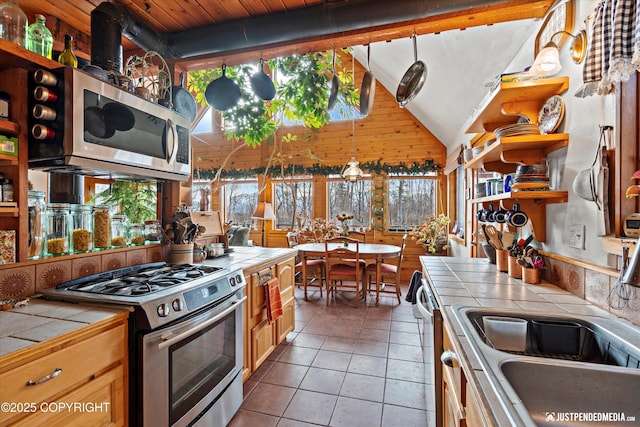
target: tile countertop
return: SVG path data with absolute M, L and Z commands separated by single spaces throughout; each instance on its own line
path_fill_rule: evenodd
M 0 311 L 0 357 L 13 352 L 77 329 L 95 322 L 103 320 L 122 312 L 127 308 L 90 304 L 83 304 L 44 300 L 33 295 L 27 305 L 13 308 L 7 311 Z M 242 247 L 233 247 L 233 252 L 218 258 L 204 261 L 205 264 L 221 267 L 240 268 L 246 273 L 289 259 L 297 253 L 296 249 L 282 248 Z
M 468 367 L 469 380 L 473 382 L 492 424 L 498 426 L 512 426 L 512 419 L 504 407 L 489 379 L 490 374 L 484 370 L 470 340 L 454 314 L 454 306 L 468 306 L 484 308 L 494 308 L 555 314 L 596 316 L 615 320 L 626 326 L 631 335 L 627 337 L 636 340 L 640 333 L 640 327 L 614 315 L 550 283 L 543 281 L 539 285 L 524 284 L 521 279 L 515 279 L 502 272 L 497 271 L 495 265 L 489 264 L 485 258 L 467 258 L 423 256 L 419 260 L 433 286 L 444 319 L 451 327 L 454 335 L 452 339 L 463 365 Z
M 6 311 L 0 311 L 0 357 L 38 343 L 84 327 L 93 323 L 107 319 L 120 313 L 125 309 L 121 308 L 62 302 L 44 300 L 37 297 L 30 297 L 29 304 L 19 307 L 15 307 Z

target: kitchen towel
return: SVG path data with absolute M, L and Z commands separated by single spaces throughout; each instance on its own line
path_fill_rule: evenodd
M 417 292 L 421 285 L 422 272 L 418 270 L 415 270 L 411 278 L 409 288 L 405 300 L 413 304 L 417 304 Z
M 279 317 L 283 314 L 281 298 L 278 278 L 273 278 L 266 282 L 265 289 L 265 297 L 267 312 L 267 318 L 269 323 L 273 322 Z

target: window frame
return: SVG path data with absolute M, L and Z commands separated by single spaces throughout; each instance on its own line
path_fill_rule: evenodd
M 341 212 L 332 214 L 330 206 L 330 192 L 329 187 L 332 182 L 348 182 L 344 180 L 345 179 L 338 175 L 331 175 L 327 177 L 325 184 L 326 201 L 326 205 L 325 212 L 326 218 L 331 220 L 335 219 L 335 214 L 341 214 L 343 213 L 350 214 L 353 212 Z M 373 201 L 373 176 L 369 174 L 366 174 L 356 182 L 362 182 L 367 181 L 369 185 L 369 196 L 368 219 L 369 221 L 368 225 L 363 225 L 365 230 L 371 230 L 373 225 L 372 212 L 371 212 Z
M 440 201 L 443 196 L 441 193 L 441 176 L 436 172 L 431 173 L 406 175 L 402 174 L 391 174 L 387 176 L 386 183 L 386 194 L 385 198 L 387 207 L 386 222 L 386 231 L 392 233 L 405 233 L 410 231 L 428 218 L 426 217 L 416 224 L 411 226 L 401 227 L 391 227 L 391 213 L 389 208 L 391 204 L 390 195 L 391 197 L 391 192 L 389 188 L 391 181 L 400 179 L 407 180 L 414 180 L 423 179 L 432 180 L 434 183 L 434 210 L 433 215 L 436 215 L 442 211 L 442 206 Z
M 289 230 L 291 227 L 291 223 L 293 223 L 293 230 L 299 229 L 300 227 L 304 225 L 303 221 L 296 219 L 294 222 L 292 217 L 291 221 L 285 227 L 279 227 L 278 219 L 279 203 L 277 199 L 277 192 L 276 187 L 279 185 L 286 185 L 287 182 L 292 183 L 296 183 L 303 182 L 308 183 L 310 192 L 310 211 L 307 220 L 312 220 L 314 216 L 314 202 L 316 189 L 314 183 L 314 177 L 305 175 L 303 176 L 299 176 L 283 178 L 272 178 L 271 182 L 272 198 L 272 204 L 276 218 L 273 222 L 273 230 Z M 300 214 L 299 208 L 296 204 L 296 217 Z

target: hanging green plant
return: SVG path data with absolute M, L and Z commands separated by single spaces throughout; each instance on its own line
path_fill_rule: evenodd
M 317 129 L 329 123 L 330 117 L 327 109 L 329 93 L 328 86 L 332 76 L 331 52 L 320 52 L 303 55 L 296 55 L 286 58 L 279 58 L 267 61 L 269 69 L 277 71 L 274 83 L 276 88 L 276 97 L 271 101 L 264 101 L 253 94 L 250 83 L 250 78 L 258 69 L 258 63 L 227 67 L 226 76 L 236 82 L 240 88 L 242 97 L 238 105 L 221 113 L 225 121 L 225 133 L 229 139 L 243 140 L 248 146 L 255 147 L 266 141 L 271 141 L 271 136 L 285 121 L 291 123 L 300 122 L 308 128 Z M 210 82 L 221 76 L 221 69 L 190 71 L 187 85 L 190 91 L 195 94 L 196 101 L 203 105 L 208 105 L 204 95 L 206 88 Z M 359 94 L 354 84 L 353 73 L 349 70 L 341 68 L 340 62 L 336 61 L 340 86 L 338 97 L 347 108 L 359 105 Z M 346 115 L 345 107 L 339 107 L 341 116 Z

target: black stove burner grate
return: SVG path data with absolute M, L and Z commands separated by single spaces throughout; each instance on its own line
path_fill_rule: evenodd
M 162 262 L 138 265 L 109 271 L 63 283 L 57 286 L 58 289 L 63 289 L 108 295 L 135 296 L 145 295 L 190 281 L 221 270 L 224 268 L 202 265 L 180 264 L 167 264 Z

